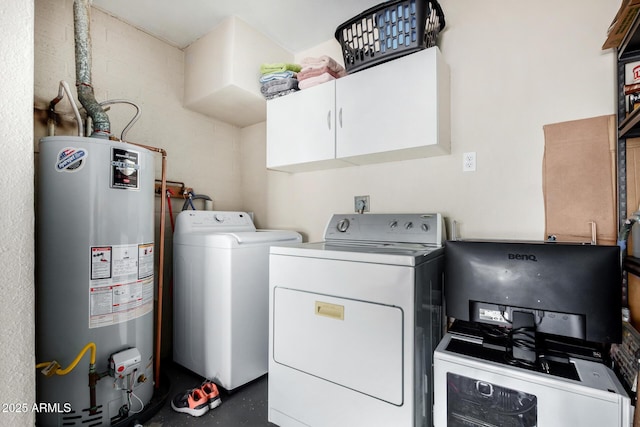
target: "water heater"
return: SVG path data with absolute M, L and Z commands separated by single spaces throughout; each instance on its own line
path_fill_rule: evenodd
M 80 425 L 85 426 L 112 425 L 136 415 L 151 399 L 153 391 L 154 219 L 154 160 L 152 152 L 139 146 L 107 139 L 66 136 L 52 136 L 41 139 L 38 172 L 37 223 L 37 267 L 36 354 L 39 364 L 56 361 L 61 368 L 50 376 L 37 374 L 37 401 L 42 409 L 37 416 L 38 425 Z M 60 375 L 90 343 L 94 343 L 96 382 L 92 398 L 88 381 L 90 355 L 86 353 L 74 368 L 64 375 Z

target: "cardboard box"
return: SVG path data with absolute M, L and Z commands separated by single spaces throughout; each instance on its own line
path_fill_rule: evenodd
M 558 241 L 591 243 L 592 222 L 596 224 L 596 243 L 615 245 L 617 241 L 617 207 L 616 162 L 617 143 L 616 134 L 616 115 L 608 115 L 594 118 L 544 125 L 545 147 L 543 166 L 543 187 L 545 210 L 545 236 L 555 235 Z
M 607 38 L 601 49 L 615 48 L 619 47 L 628 31 L 636 18 L 640 9 L 640 0 L 623 0 L 620 8 L 608 30 Z
M 640 210 L 640 138 L 631 138 L 626 140 L 626 166 L 627 188 L 627 212 L 624 213 L 626 218 L 630 217 L 636 211 Z

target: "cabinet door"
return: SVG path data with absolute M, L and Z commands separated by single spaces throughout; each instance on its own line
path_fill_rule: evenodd
M 267 101 L 267 168 L 287 170 L 296 170 L 296 165 L 335 159 L 335 85 L 332 81 L 300 91 L 282 97 Z
M 448 154 L 450 150 L 449 109 L 449 69 L 440 57 L 439 49 L 435 47 L 405 56 L 345 77 L 336 81 L 337 137 L 337 157 L 358 164 L 405 159 L 440 154 Z

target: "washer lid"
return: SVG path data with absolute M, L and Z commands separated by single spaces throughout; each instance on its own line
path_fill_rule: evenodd
M 256 231 L 209 232 L 197 233 L 193 233 L 185 235 L 174 236 L 174 244 L 209 247 L 224 248 L 236 248 L 241 246 L 275 244 L 283 244 L 301 242 L 301 235 L 295 231 L 283 230 L 258 230 Z
M 296 232 L 288 230 L 265 230 L 259 229 L 254 232 L 232 232 L 227 234 L 236 238 L 238 244 L 252 244 L 269 242 L 273 243 L 282 242 L 301 242 L 301 236 Z
M 255 232 L 256 229 L 251 219 L 250 215 L 244 212 L 218 211 L 181 211 L 176 218 L 174 235 L 187 234 L 203 234 L 215 232 L 219 233 L 226 232 L 235 232 L 242 231 Z

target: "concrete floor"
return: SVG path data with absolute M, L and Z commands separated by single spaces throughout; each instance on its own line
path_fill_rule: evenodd
M 165 363 L 164 369 L 170 384 L 170 390 L 167 398 L 161 409 L 148 421 L 142 424 L 146 427 L 214 426 L 232 427 L 241 426 L 253 427 L 276 426 L 267 421 L 267 375 L 262 377 L 229 393 L 224 390 L 220 390 L 222 404 L 216 408 L 199 417 L 194 417 L 184 413 L 175 412 L 171 407 L 171 401 L 175 395 L 185 390 L 198 386 L 202 383 L 203 378 L 173 363 Z

